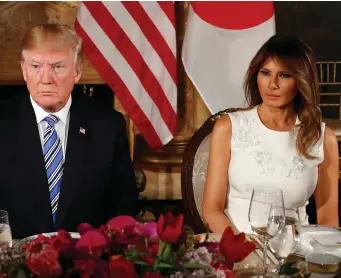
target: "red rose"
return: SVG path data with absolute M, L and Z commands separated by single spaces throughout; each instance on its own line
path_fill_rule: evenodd
M 109 278 L 109 270 L 108 261 L 102 260 L 98 258 L 92 258 L 94 259 L 82 260 L 76 260 L 74 263 L 74 267 L 73 271 L 76 271 L 82 278 L 99 277 L 105 278 Z
M 165 216 L 161 214 L 158 220 L 157 225 L 157 232 L 161 240 L 167 243 L 176 243 L 178 239 L 182 232 L 183 222 L 183 218 L 184 220 L 183 214 L 181 214 L 176 217 L 174 217 L 172 213 L 168 212 Z
M 39 276 L 46 277 L 56 276 L 61 274 L 61 266 L 58 261 L 59 255 L 57 250 L 47 243 L 42 243 L 38 242 L 33 244 L 27 249 L 26 254 L 26 262 L 29 269 L 35 274 Z
M 236 276 L 232 273 L 234 272 L 228 271 L 223 272 L 225 273 L 226 278 L 235 278 Z
M 219 261 L 215 263 L 212 260 L 211 265 L 211 266 L 215 268 L 215 270 L 219 270 L 223 271 L 226 277 L 227 278 L 235 278 L 235 277 L 232 271 L 231 272 L 231 268 L 227 266 L 226 262 L 224 263 L 223 261 Z
M 87 223 L 82 223 L 78 225 L 77 230 L 80 235 L 82 235 L 89 231 L 92 231 L 96 229 L 91 225 Z
M 149 272 L 145 273 L 142 277 L 143 278 L 164 278 L 164 276 L 159 273 L 155 272 Z
M 59 253 L 66 253 L 69 249 L 71 247 L 72 239 L 69 233 L 65 231 L 61 230 L 59 230 L 57 235 L 56 236 L 52 236 L 50 240 L 51 246 L 56 249 Z
M 75 247 L 79 250 L 88 250 L 91 255 L 100 256 L 101 256 L 104 251 L 107 244 L 107 240 L 102 234 L 97 231 L 93 230 L 92 230 L 85 232 L 77 242 Z
M 52 238 L 42 235 L 44 234 L 40 234 L 32 241 L 28 242 L 27 247 L 28 248 L 32 245 L 36 243 L 50 243 L 51 239 Z
M 138 275 L 135 270 L 134 266 L 130 261 L 123 257 L 119 256 L 112 256 L 111 255 L 109 264 L 110 272 L 110 277 L 113 278 L 138 278 Z
M 150 256 L 141 256 L 141 259 L 149 265 L 152 266 L 154 263 L 155 262 L 155 258 Z
M 109 229 L 109 227 L 106 223 L 106 225 L 101 225 L 98 230 L 109 242 L 111 235 L 111 233 Z
M 158 254 L 159 247 L 159 243 L 148 243 L 147 251 L 149 254 L 156 255 Z
M 113 232 L 111 239 L 110 237 L 109 249 L 112 254 L 119 253 L 121 249 L 122 250 L 128 249 L 130 245 L 134 245 L 140 253 L 141 252 L 146 252 L 146 242 L 145 238 L 139 235 L 134 231 L 133 227 L 126 227 L 128 228 L 124 228 L 121 232 Z
M 254 242 L 245 242 L 245 234 L 241 233 L 235 236 L 231 227 L 227 227 L 224 232 L 222 238 L 220 242 L 220 251 L 225 258 L 226 266 L 230 269 L 232 269 L 235 262 L 239 262 L 246 258 L 251 252 L 255 250 L 256 246 Z
M 116 232 L 115 235 L 119 244 L 127 245 L 130 244 L 138 244 L 138 243 L 142 237 L 135 232 L 134 227 L 126 227 L 120 232 Z M 143 240 L 144 242 L 144 239 Z
M 129 216 L 121 215 L 123 216 L 119 216 L 115 217 L 108 221 L 108 225 L 112 231 L 122 232 L 125 228 L 132 227 L 134 227 L 136 223 L 136 221 L 133 217 Z

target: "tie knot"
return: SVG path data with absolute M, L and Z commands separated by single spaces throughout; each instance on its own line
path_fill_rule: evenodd
M 59 120 L 59 118 L 57 116 L 50 114 L 44 118 L 44 121 L 48 123 L 47 124 L 51 127 L 55 127 L 54 126 Z

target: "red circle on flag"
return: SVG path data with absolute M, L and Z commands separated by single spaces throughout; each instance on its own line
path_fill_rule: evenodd
M 252 2 L 232 2 L 202 1 L 204 2 L 196 1 L 192 1 L 191 4 L 195 12 L 200 18 L 208 23 L 217 27 L 228 29 L 237 30 L 250 28 L 258 25 L 266 21 L 272 17 L 274 13 L 274 6 L 272 1 L 268 2 L 269 1 L 259 2 L 258 1 Z

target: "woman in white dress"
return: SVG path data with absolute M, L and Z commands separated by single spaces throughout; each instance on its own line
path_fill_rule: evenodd
M 260 49 L 251 62 L 246 75 L 244 87 L 249 105 L 247 109 L 241 109 L 220 118 L 216 121 L 212 134 L 207 176 L 204 193 L 203 216 L 211 231 L 221 233 L 230 225 L 235 231 L 252 232 L 248 222 L 248 212 L 252 188 L 259 186 L 275 186 L 282 189 L 286 207 L 299 207 L 301 222 L 308 224 L 308 218 L 305 207 L 313 194 L 316 204 L 318 225 L 338 226 L 338 175 L 339 167 L 338 146 L 335 134 L 321 120 L 321 112 L 319 108 L 319 87 L 315 62 L 311 48 L 305 43 L 293 37 L 274 35 Z

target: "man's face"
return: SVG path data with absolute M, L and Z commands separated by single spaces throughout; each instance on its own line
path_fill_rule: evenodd
M 74 84 L 78 82 L 81 76 L 81 67 L 75 64 L 75 53 L 70 47 L 60 51 L 49 51 L 44 48 L 38 48 L 28 50 L 24 50 L 23 55 L 24 60 L 21 64 L 24 79 L 26 82 L 30 95 L 37 104 L 47 112 L 56 112 L 63 108 L 69 98 L 74 86 Z

